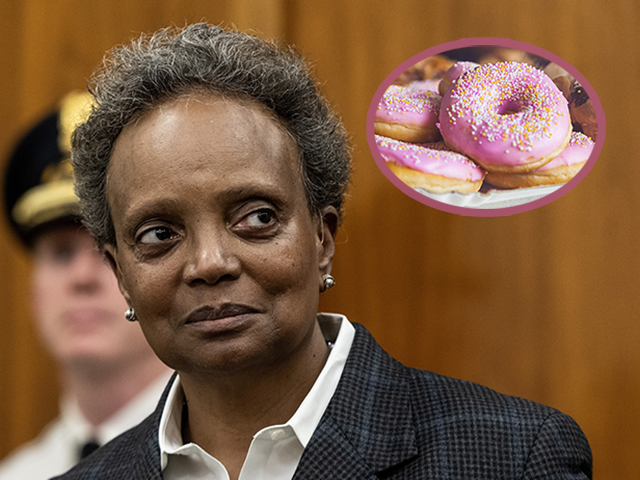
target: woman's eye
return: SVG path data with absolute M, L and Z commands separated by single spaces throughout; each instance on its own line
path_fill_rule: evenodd
M 139 236 L 138 242 L 145 244 L 156 244 L 172 239 L 173 235 L 173 231 L 166 227 L 155 227 L 146 231 Z
M 272 222 L 274 215 L 272 211 L 268 210 L 260 210 L 249 215 L 248 218 L 249 222 L 256 226 L 264 226 L 269 224 Z
M 238 227 L 247 231 L 252 231 L 256 233 L 265 231 L 265 229 L 271 230 L 271 227 L 275 225 L 277 220 L 275 212 L 271 209 L 266 208 L 262 209 L 256 210 L 248 214 L 239 222 Z

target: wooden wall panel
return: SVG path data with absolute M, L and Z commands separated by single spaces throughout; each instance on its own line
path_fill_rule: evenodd
M 365 324 L 389 352 L 407 364 L 482 383 L 503 392 L 526 397 L 554 406 L 574 416 L 588 435 L 594 451 L 597 479 L 636 479 L 640 464 L 636 451 L 640 441 L 640 295 L 640 253 L 636 247 L 640 203 L 635 194 L 640 165 L 636 160 L 640 139 L 632 134 L 640 93 L 633 86 L 640 73 L 639 42 L 640 7 L 633 1 L 579 0 L 526 2 L 502 0 L 420 1 L 350 0 L 192 1 L 186 0 L 130 1 L 32 0 L 1 4 L 0 13 L 0 53 L 5 68 L 0 72 L 0 153 L 6 154 L 19 132 L 72 88 L 80 87 L 105 50 L 135 34 L 173 23 L 180 24 L 201 20 L 230 23 L 263 35 L 292 42 L 312 61 L 322 87 L 342 117 L 353 138 L 355 173 L 334 266 L 337 286 L 322 296 L 322 309 L 346 313 L 352 320 Z M 392 186 L 376 167 L 369 152 L 365 134 L 365 116 L 375 90 L 390 71 L 407 58 L 439 43 L 475 36 L 507 37 L 538 45 L 568 60 L 588 79 L 599 95 L 607 118 L 607 138 L 598 163 L 580 185 L 556 202 L 531 212 L 500 218 L 463 217 L 431 209 L 409 198 Z M 6 433 L 0 440 L 0 456 L 33 434 L 55 413 L 55 384 L 49 359 L 41 352 L 28 322 L 28 262 L 5 227 L 1 229 L 0 242 L 5 254 L 0 256 L 2 331 L 0 338 L 0 423 Z
M 640 439 L 640 367 L 637 287 L 640 282 L 639 256 L 635 250 L 638 210 L 634 184 L 640 172 L 635 159 L 639 141 L 630 133 L 638 92 L 620 86 L 638 73 L 637 41 L 638 9 L 632 2 L 568 1 L 411 2 L 357 1 L 324 2 L 322 9 L 298 8 L 292 18 L 290 39 L 315 61 L 318 76 L 325 81 L 325 90 L 343 116 L 355 144 L 355 172 L 351 198 L 334 267 L 338 285 L 323 298 L 323 308 L 345 312 L 352 320 L 364 323 L 393 355 L 409 364 L 485 384 L 506 393 L 527 397 L 556 407 L 574 416 L 590 438 L 594 451 L 597 478 L 634 478 L 639 467 L 636 452 Z M 440 43 L 473 36 L 507 37 L 535 44 L 565 58 L 583 73 L 599 94 L 606 113 L 608 135 L 600 159 L 588 177 L 564 198 L 532 212 L 501 218 L 470 218 L 440 212 L 413 201 L 391 186 L 372 161 L 366 140 L 364 119 L 373 93 L 389 72 L 407 58 Z

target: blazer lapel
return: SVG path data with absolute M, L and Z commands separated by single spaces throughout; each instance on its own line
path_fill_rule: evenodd
M 169 381 L 163 393 L 155 410 L 149 419 L 149 428 L 144 430 L 137 446 L 141 454 L 133 456 L 137 460 L 132 466 L 129 479 L 135 480 L 162 480 L 161 464 L 159 442 L 159 425 L 163 410 L 166 403 L 169 391 L 178 374 L 174 372 Z
M 152 430 L 147 438 L 143 439 L 143 444 L 139 447 L 144 450 L 141 455 L 137 456 L 137 460 L 132 467 L 131 473 L 129 478 L 143 480 L 162 480 L 162 475 L 160 457 L 160 451 L 158 443 L 158 432 L 156 428 L 155 432 Z
M 410 394 L 410 380 L 406 368 L 386 354 L 364 327 L 355 323 L 356 335 L 340 381 L 332 399 L 301 459 L 294 479 L 333 479 L 337 478 L 370 479 L 377 478 L 375 474 L 391 468 L 417 455 L 415 432 L 413 427 Z
M 338 425 L 329 417 L 325 416 L 321 421 L 313 437 L 305 449 L 303 456 L 292 480 L 318 480 L 323 479 L 327 480 L 344 479 L 362 479 L 373 480 L 377 478 L 369 465 L 360 453 L 353 446 L 349 439 L 345 437 Z

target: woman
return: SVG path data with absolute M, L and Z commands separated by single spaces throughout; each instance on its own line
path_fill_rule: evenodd
M 571 419 L 552 409 L 496 393 L 483 387 L 406 368 L 387 356 L 363 328 L 338 315 L 316 315 L 319 293 L 333 285 L 330 269 L 349 170 L 348 146 L 343 128 L 319 94 L 301 58 L 249 35 L 200 24 L 177 31 L 165 30 L 113 52 L 93 82 L 98 106 L 74 136 L 74 164 L 85 221 L 115 272 L 130 309 L 126 318 L 138 321 L 155 353 L 177 372 L 151 418 L 102 449 L 62 478 L 229 478 L 233 479 L 342 478 L 590 478 L 591 456 L 586 438 Z

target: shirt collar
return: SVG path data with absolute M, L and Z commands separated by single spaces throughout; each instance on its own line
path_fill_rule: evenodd
M 294 414 L 285 425 L 292 428 L 303 447 L 308 444 L 337 387 L 355 335 L 355 329 L 344 315 L 319 313 L 317 317 L 324 338 L 333 345 L 327 360 L 322 370 L 311 389 Z M 170 389 L 162 414 L 159 427 L 159 444 L 161 452 L 161 467 L 163 471 L 168 462 L 168 455 L 176 453 L 183 447 L 181 429 L 183 402 L 183 393 L 178 374 Z
M 333 314 L 318 314 L 318 320 L 322 331 L 327 341 L 334 345 L 321 372 L 313 386 L 295 413 L 287 423 L 292 427 L 302 445 L 306 447 L 313 434 L 333 395 L 338 384 L 355 335 L 355 329 L 344 316 Z

